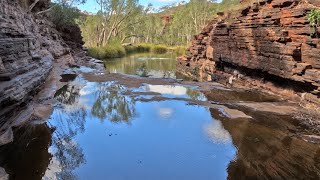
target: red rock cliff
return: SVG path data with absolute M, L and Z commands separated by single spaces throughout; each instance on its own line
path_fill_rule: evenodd
M 189 54 L 184 58 L 178 59 L 178 71 L 186 74 L 199 76 L 202 75 L 211 75 L 215 73 L 219 70 L 224 71 L 225 67 L 240 69 L 246 74 L 251 71 L 255 71 L 255 74 L 259 73 L 265 76 L 271 76 L 299 84 L 300 88 L 319 96 L 320 86 L 320 47 L 319 30 L 315 34 L 307 19 L 307 15 L 311 9 L 320 7 L 320 0 L 314 0 L 303 1 L 299 0 L 262 0 L 258 3 L 255 3 L 251 6 L 243 9 L 233 18 L 220 16 L 220 20 L 213 20 L 200 34 L 195 36 L 192 45 L 189 49 Z M 198 71 L 205 72 L 200 74 Z

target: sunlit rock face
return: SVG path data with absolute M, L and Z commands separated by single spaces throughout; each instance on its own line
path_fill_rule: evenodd
M 319 95 L 320 85 L 319 77 L 320 75 L 320 54 L 319 37 L 319 31 L 312 35 L 313 29 L 307 20 L 307 16 L 311 9 L 317 7 L 319 1 L 306 1 L 302 2 L 297 0 L 262 0 L 241 10 L 233 17 L 228 17 L 228 15 L 223 15 L 209 23 L 200 34 L 195 37 L 189 50 L 189 55 L 178 60 L 178 71 L 203 79 L 216 80 L 212 75 L 219 71 L 223 71 L 232 74 L 234 68 L 241 71 L 249 76 L 254 75 L 247 72 L 259 72 L 260 76 L 268 77 L 267 76 L 279 78 L 301 83 L 299 88 L 304 88 L 315 95 Z

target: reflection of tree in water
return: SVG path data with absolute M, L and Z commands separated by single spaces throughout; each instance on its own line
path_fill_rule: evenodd
M 253 117 L 254 121 L 246 119 L 239 118 L 235 121 L 225 117 L 221 117 L 219 111 L 215 109 L 210 109 L 213 118 L 219 119 L 223 128 L 229 132 L 232 142 L 237 148 L 237 156 L 228 166 L 227 171 L 229 180 L 256 179 L 319 179 L 320 168 L 319 163 L 320 148 L 318 144 L 309 143 L 292 135 L 288 127 L 293 129 L 297 128 L 294 121 L 290 117 L 282 116 L 276 114 L 266 113 L 242 109 L 247 114 Z
M 82 164 L 85 163 L 85 159 L 82 148 L 73 140 L 78 133 L 83 133 L 85 129 L 84 127 L 85 121 L 86 113 L 85 109 L 80 107 L 80 108 L 70 112 L 63 110 L 61 110 L 60 114 L 57 113 L 55 124 L 54 126 L 56 129 L 53 136 L 53 152 L 52 152 L 54 156 L 58 161 L 61 168 L 61 172 L 57 173 L 58 179 L 77 179 L 77 177 L 73 174 L 73 170 L 78 167 Z
M 149 75 L 148 74 L 149 72 L 147 68 L 146 63 L 143 63 L 137 70 L 137 75 L 139 75 L 141 77 L 148 77 Z
M 145 75 L 152 76 L 158 78 L 175 78 L 176 65 L 175 56 L 171 54 L 164 54 L 160 55 L 156 54 L 137 54 L 139 55 L 135 55 L 115 60 L 117 61 L 106 61 L 105 64 L 111 72 L 119 72 L 127 74 L 132 74 L 139 75 L 144 71 L 140 71 L 142 66 L 146 70 L 147 70 L 145 74 Z
M 75 136 L 79 133 L 83 133 L 85 130 L 85 121 L 87 113 L 85 107 L 79 102 L 80 92 L 79 94 L 81 88 L 76 86 L 71 86 L 69 85 L 56 93 L 56 98 L 59 102 L 63 103 L 61 107 L 54 112 L 52 119 L 49 123 L 55 130 L 53 134 L 52 139 L 51 153 L 53 154 L 56 161 L 51 162 L 57 164 L 52 164 L 52 166 L 57 166 L 59 170 L 56 172 L 50 173 L 46 173 L 54 176 L 58 179 L 78 179 L 76 175 L 73 172 L 74 169 L 78 167 L 86 161 L 83 152 L 82 148 L 74 141 Z M 49 179 L 51 177 L 46 177 Z
M 58 90 L 57 91 L 54 96 L 55 98 L 55 99 L 64 104 L 72 104 L 77 100 L 75 99 L 81 95 L 79 94 L 80 88 L 74 85 L 68 85 L 64 85 L 64 86 Z
M 102 83 L 98 84 L 98 90 L 96 95 L 96 99 L 95 103 L 94 103 L 91 111 L 92 115 L 102 120 L 107 119 L 108 119 L 113 122 L 122 122 L 120 121 L 128 122 L 135 114 L 135 104 L 134 97 L 126 96 L 121 94 L 121 90 L 125 89 L 124 88 L 124 87 L 118 84 L 108 82 L 106 83 Z
M 205 99 L 205 97 L 203 93 L 202 93 L 198 90 L 193 89 L 191 88 L 187 88 L 187 90 L 186 94 L 193 100 L 201 100 Z
M 161 78 L 169 78 L 173 77 L 174 79 L 174 72 L 165 70 L 163 72 L 163 77 Z

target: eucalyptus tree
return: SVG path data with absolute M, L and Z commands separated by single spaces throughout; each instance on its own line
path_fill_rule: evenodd
M 100 9 L 100 16 L 101 14 L 103 20 L 101 24 L 101 31 L 99 35 L 98 46 L 102 46 L 107 45 L 110 41 L 112 37 L 118 37 L 125 29 L 130 27 L 132 24 L 139 23 L 135 21 L 137 16 L 141 13 L 142 9 L 143 9 L 141 5 L 139 5 L 138 0 L 97 0 L 98 5 L 99 3 Z

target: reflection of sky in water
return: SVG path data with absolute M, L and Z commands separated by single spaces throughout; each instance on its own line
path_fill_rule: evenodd
M 204 130 L 208 137 L 215 143 L 219 143 L 226 144 L 231 143 L 231 136 L 228 131 L 224 129 L 220 121 L 213 121 L 212 123 L 208 124 L 204 127 Z
M 47 179 L 52 179 L 56 174 L 60 178 L 77 177 L 81 179 L 181 179 L 227 179 L 226 169 L 230 161 L 234 158 L 236 151 L 234 147 L 227 137 L 224 129 L 217 121 L 212 119 L 211 115 L 207 108 L 199 106 L 191 106 L 182 101 L 170 100 L 158 102 L 135 102 L 134 98 L 122 95 L 123 88 L 114 83 L 89 83 L 76 90 L 79 95 L 72 104 L 62 105 L 55 109 L 51 117 L 50 124 L 56 127 L 55 136 L 51 150 L 54 156 L 46 173 Z M 148 91 L 161 93 L 166 96 L 191 98 L 187 88 L 182 86 L 158 86 L 150 85 L 146 87 Z M 208 129 L 215 131 L 217 133 L 208 133 Z M 212 138 L 219 139 L 212 142 Z M 204 125 L 209 125 L 204 129 Z
M 199 91 L 191 88 L 191 87 L 180 86 L 176 85 L 152 85 L 148 84 L 144 86 L 144 90 L 148 92 L 153 92 L 162 94 L 164 97 L 173 98 L 190 98 L 194 100 L 198 100 L 205 101 L 207 100 L 205 96 Z

